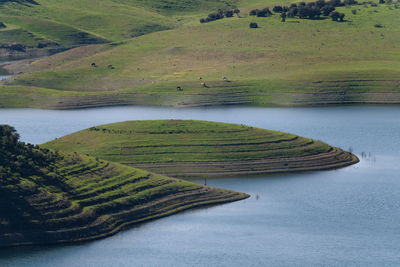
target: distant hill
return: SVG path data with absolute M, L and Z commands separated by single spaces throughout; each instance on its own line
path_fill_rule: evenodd
M 221 203 L 238 200 L 248 197 L 248 195 L 227 190 L 213 188 L 163 176 L 145 171 L 73 153 L 56 152 L 18 141 L 19 136 L 12 127 L 0 124 L 0 247 L 9 246 L 84 241 L 104 237 L 135 223 L 168 215 L 186 209 L 203 205 Z
M 358 162 L 357 156 L 319 141 L 282 132 L 267 130 L 241 125 L 203 121 L 181 120 L 162 120 L 160 121 L 131 121 L 98 126 L 74 133 L 47 143 L 43 147 L 64 151 L 73 151 L 156 172 L 177 177 L 212 177 L 256 174 L 279 173 L 330 169 L 344 167 Z
M 283 23 L 279 12 L 265 17 L 249 16 L 250 11 L 268 6 L 272 11 L 276 3 L 272 1 L 262 3 L 252 0 L 238 2 L 188 1 L 175 1 L 170 8 L 161 8 L 163 1 L 148 1 L 143 2 L 102 0 L 92 9 L 86 1 L 71 2 L 57 1 L 57 5 L 51 5 L 54 1 L 43 0 L 33 7 L 15 8 L 15 4 L 6 6 L 13 11 L 2 17 L 7 24 L 21 25 L 15 28 L 34 32 L 64 47 L 80 46 L 71 50 L 31 62 L 12 63 L 5 66 L 8 71 L 18 75 L 0 84 L 0 107 L 27 107 L 61 109 L 117 105 L 158 105 L 183 107 L 217 105 L 298 106 L 338 104 L 400 104 L 400 49 L 398 41 L 400 37 L 400 3 L 380 4 L 372 2 L 356 4 L 351 0 L 341 1 L 335 12 L 345 15 L 343 21 L 333 21 L 328 15 L 313 19 L 289 17 Z M 210 15 L 215 18 L 217 8 L 223 4 L 227 10 L 237 5 L 241 12 L 230 17 L 204 23 L 199 20 Z M 81 47 L 82 40 L 65 36 L 79 36 L 114 42 L 107 44 L 97 44 Z M 0 31 L 10 37 L 12 25 Z M 252 21 L 260 26 L 255 29 L 248 26 Z M 68 27 L 74 31 L 60 31 L 58 27 Z M 190 9 L 191 3 L 195 3 L 196 8 Z
M 2 0 L 0 4 L 0 21 L 4 23 L 9 27 L 0 31 L 0 45 L 17 43 L 25 47 L 24 53 L 0 47 L 0 60 L 34 57 L 52 54 L 70 48 L 90 44 L 122 41 L 152 32 L 174 28 L 182 24 L 180 14 L 199 12 L 234 5 L 233 0 L 223 1 L 213 0 L 207 1 L 201 0 L 171 1 L 155 0 L 151 1 L 129 0 L 116 1 L 110 0 L 98 0 L 94 1 L 84 0 L 60 0 L 56 1 L 46 0 Z

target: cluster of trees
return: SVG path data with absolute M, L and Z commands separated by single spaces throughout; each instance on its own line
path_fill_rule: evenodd
M 234 14 L 237 14 L 237 16 L 240 12 L 240 10 L 236 8 L 234 9 L 228 10 L 224 10 L 220 9 L 216 12 L 215 13 L 211 13 L 205 18 L 200 19 L 200 22 L 203 23 L 209 22 L 225 18 L 225 17 L 229 18 L 234 16 Z
M 265 8 L 261 10 L 257 9 L 251 10 L 249 14 L 251 16 L 264 17 L 268 17 L 272 15 L 273 13 L 271 12 L 269 8 Z
M 0 184 L 6 180 L 18 176 L 24 176 L 39 175 L 56 160 L 60 158 L 58 154 L 45 149 L 40 148 L 36 145 L 28 144 L 19 141 L 19 135 L 14 128 L 8 125 L 0 125 Z
M 286 17 L 292 18 L 297 17 L 303 19 L 318 19 L 322 16 L 329 17 L 334 21 L 343 21 L 345 14 L 336 11 L 335 8 L 341 6 L 350 5 L 354 5 L 359 4 L 354 0 L 345 0 L 342 2 L 339 0 L 331 0 L 327 1 L 323 0 L 316 0 L 318 1 L 306 3 L 304 2 L 297 3 L 299 4 L 294 3 L 289 6 L 276 6 L 271 10 L 275 13 L 280 13 L 283 21 L 285 21 Z M 273 14 L 268 8 L 260 10 L 256 9 L 250 11 L 250 16 L 266 17 Z

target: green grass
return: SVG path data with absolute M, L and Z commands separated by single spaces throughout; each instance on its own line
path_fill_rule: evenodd
M 209 175 L 216 176 L 238 174 L 282 172 L 305 170 L 311 170 L 317 167 L 321 169 L 345 166 L 357 162 L 356 157 L 322 142 L 282 132 L 267 130 L 240 125 L 201 121 L 131 121 L 94 127 L 54 140 L 42 146 L 56 150 L 81 153 L 119 163 L 135 166 L 159 173 L 175 176 L 200 176 Z
M 333 22 L 329 19 L 313 20 L 289 19 L 283 24 L 278 15 L 267 18 L 248 17 L 246 12 L 252 7 L 266 7 L 274 2 L 241 1 L 237 4 L 242 10 L 241 18 L 229 18 L 200 25 L 198 19 L 207 15 L 210 11 L 180 12 L 186 16 L 174 29 L 144 35 L 114 46 L 106 45 L 98 47 L 99 51 L 68 60 L 62 54 L 39 60 L 29 65 L 9 67 L 12 72 L 23 69 L 25 73 L 7 81 L 6 85 L 30 86 L 54 90 L 54 99 L 39 92 L 33 101 L 21 100 L 21 106 L 51 108 L 71 108 L 120 104 L 186 106 L 237 104 L 248 104 L 265 106 L 276 105 L 303 105 L 357 103 L 400 103 L 400 56 L 399 52 L 400 24 L 400 8 L 396 9 L 393 5 L 339 7 L 339 11 L 346 14 L 346 22 Z M 254 20 L 261 28 L 251 30 L 248 25 Z M 77 49 L 66 52 L 70 56 L 81 51 Z M 1 87 L 0 94 L 10 91 L 7 87 Z M 0 100 L 1 106 L 16 106 Z M 39 103 L 37 99 L 46 99 L 47 106 Z M 176 18 L 178 13 L 168 14 L 169 18 Z M 356 16 L 351 13 L 352 9 L 358 9 Z M 231 82 L 224 82 L 221 77 L 227 77 Z M 177 91 L 176 86 L 181 86 L 184 91 Z M 96 68 L 91 67 L 92 62 L 98 64 Z M 203 87 L 200 82 L 205 82 L 208 87 Z M 65 93 L 75 96 L 65 98 Z M 383 28 L 374 27 L 379 23 Z
M 44 244 L 84 241 L 104 237 L 117 232 L 123 228 L 135 223 L 168 215 L 189 208 L 238 200 L 249 197 L 246 194 L 203 186 L 186 181 L 167 177 L 127 166 L 73 153 L 60 152 L 56 153 L 27 145 L 19 142 L 11 143 L 0 125 L 0 223 L 1 228 L 0 237 L 0 247 L 21 245 Z
M 207 10 L 212 10 L 236 5 L 234 1 L 226 1 L 222 2 L 213 0 L 209 1 L 199 0 L 172 1 L 156 0 L 152 1 L 126 0 L 119 1 L 105 0 L 92 1 L 88 0 L 38 0 L 38 5 L 17 3 L 10 1 L 0 6 L 0 20 L 11 25 L 16 25 L 36 36 L 51 40 L 67 47 L 79 45 L 86 38 L 79 38 L 79 34 L 85 33 L 98 40 L 120 41 L 151 32 L 173 28 L 181 24 L 180 21 L 189 14 L 195 14 Z M 31 36 L 19 41 L 27 44 L 32 42 L 34 38 Z

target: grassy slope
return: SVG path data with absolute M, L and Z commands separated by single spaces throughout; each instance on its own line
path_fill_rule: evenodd
M 159 173 L 182 177 L 189 176 L 217 176 L 239 174 L 254 174 L 336 168 L 345 166 L 359 162 L 355 156 L 321 142 L 286 133 L 261 129 L 240 125 L 200 121 L 132 121 L 99 126 L 84 130 L 52 141 L 42 146 L 57 150 L 74 151 L 116 162 L 136 166 Z
M 222 2 L 218 1 L 189 0 L 180 2 L 157 0 L 151 1 L 129 0 L 114 1 L 110 0 L 56 0 L 38 0 L 38 5 L 17 3 L 10 1 L 0 6 L 0 20 L 13 28 L 19 29 L 20 36 L 14 38 L 22 43 L 31 44 L 37 42 L 34 37 L 50 40 L 68 47 L 80 44 L 81 40 L 78 33 L 85 33 L 91 36 L 111 41 L 120 41 L 143 34 L 175 27 L 180 24 L 182 12 L 193 13 L 203 10 L 209 10 L 234 4 L 233 1 Z M 0 42 L 11 42 L 13 39 L 5 39 L 0 32 Z M 33 36 L 24 36 L 23 32 L 31 32 Z
M 0 247 L 7 246 L 83 241 L 100 238 L 117 232 L 123 228 L 136 223 L 172 214 L 185 209 L 204 205 L 228 202 L 242 199 L 248 197 L 248 195 L 227 190 L 213 188 L 155 174 L 142 170 L 73 153 L 61 153 L 56 155 L 34 147 L 31 154 L 35 156 L 36 161 L 32 161 L 32 157 L 26 157 L 27 146 L 15 153 L 13 146 L 1 147 L 0 158 L 6 155 L 7 159 L 2 160 L 0 166 Z M 40 153 L 49 156 L 52 160 L 38 160 Z
M 338 8 L 346 14 L 347 22 L 337 23 L 327 20 L 310 20 L 288 19 L 286 23 L 281 23 L 277 15 L 270 18 L 255 18 L 244 15 L 240 18 L 231 18 L 199 25 L 197 15 L 186 18 L 185 26 L 172 30 L 148 34 L 114 47 L 106 46 L 103 51 L 73 60 L 61 60 L 59 55 L 37 61 L 22 67 L 26 72 L 37 71 L 32 73 L 18 76 L 6 82 L 17 87 L 1 86 L 0 90 L 7 101 L 1 101 L 0 105 L 10 107 L 27 106 L 49 108 L 72 108 L 104 105 L 127 104 L 171 105 L 176 106 L 234 104 L 279 105 L 297 105 L 339 103 L 400 103 L 400 59 L 399 49 L 400 27 L 400 10 L 387 5 Z M 28 97 L 19 93 L 31 86 L 35 87 L 37 98 Z M 259 2 L 241 2 L 243 13 Z M 262 28 L 249 30 L 248 23 L 255 20 Z M 197 77 L 202 77 L 209 88 L 203 88 Z M 17 99 L 11 94 L 23 95 L 26 99 Z M 232 81 L 222 82 L 223 75 Z M 352 9 L 357 9 L 357 15 L 350 14 Z M 90 67 L 91 62 L 96 62 L 97 68 Z M 383 24 L 383 28 L 373 27 L 378 23 Z M 183 91 L 175 90 L 178 85 L 182 87 Z M 17 71 L 22 66 L 13 66 Z M 113 65 L 115 69 L 110 69 L 107 65 Z M 52 92 L 52 97 L 48 97 L 48 92 Z M 46 104 L 40 103 L 44 97 Z

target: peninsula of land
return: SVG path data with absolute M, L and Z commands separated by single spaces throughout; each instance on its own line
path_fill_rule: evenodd
M 106 237 L 134 224 L 173 214 L 186 209 L 208 205 L 230 202 L 247 198 L 247 194 L 195 184 L 187 181 L 167 177 L 116 163 L 74 153 L 57 152 L 18 141 L 19 136 L 12 127 L 0 124 L 0 247 L 80 242 Z
M 347 166 L 358 162 L 358 158 L 353 154 L 319 141 L 287 133 L 240 125 L 215 122 L 187 120 L 158 120 L 154 121 L 130 121 L 98 126 L 71 134 L 44 144 L 43 147 L 64 151 L 80 153 L 170 176 L 177 177 L 211 177 L 291 172 L 332 169 Z

